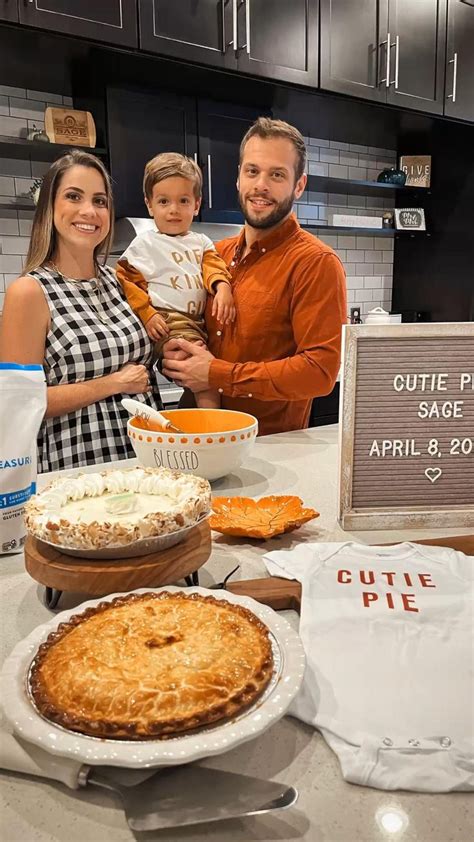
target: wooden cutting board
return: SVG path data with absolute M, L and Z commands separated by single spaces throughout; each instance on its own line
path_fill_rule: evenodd
M 32 578 L 43 585 L 61 591 L 87 594 L 93 596 L 101 596 L 116 592 L 125 592 L 144 587 L 156 587 L 177 582 L 200 568 L 208 559 L 211 553 L 211 533 L 208 523 L 204 522 L 193 530 L 184 541 L 170 548 L 157 553 L 131 558 L 111 560 L 98 560 L 77 558 L 64 554 L 59 550 L 38 540 L 30 535 L 25 542 L 25 568 Z
M 274 577 L 268 577 L 259 579 L 237 581 L 227 585 L 227 590 L 239 595 L 252 597 L 257 601 L 269 606 L 276 610 L 294 610 L 300 613 L 301 605 L 301 584 L 297 581 Z M 443 538 L 416 540 L 417 544 L 449 547 L 470 556 L 474 556 L 474 534 L 466 536 L 455 536 Z M 381 546 L 389 546 L 387 543 Z

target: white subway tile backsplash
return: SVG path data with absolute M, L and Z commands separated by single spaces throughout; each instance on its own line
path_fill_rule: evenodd
M 315 138 L 309 137 L 309 145 L 312 146 L 322 147 L 329 148 L 329 140 L 319 138 Z
M 356 237 L 354 236 L 338 235 L 338 247 L 344 248 L 351 249 L 355 248 L 356 244 Z
M 364 276 L 364 288 L 369 288 L 382 290 L 382 280 L 381 276 Z
M 44 130 L 44 121 L 40 120 L 41 119 L 34 120 L 28 119 L 27 122 L 27 126 L 28 130 L 34 129 L 35 130 Z
M 353 208 L 366 208 L 366 197 L 362 196 L 352 195 L 348 197 L 348 207 Z
M 0 176 L 0 195 L 5 196 L 15 196 L 15 185 L 14 178 L 2 176 Z
M 30 178 L 15 178 L 15 192 L 18 197 L 25 197 L 29 196 L 30 190 L 33 188 L 34 180 Z
M 384 263 L 374 263 L 374 274 L 384 275 L 388 276 L 393 274 L 393 263 L 388 264 Z
M 26 90 L 21 88 L 12 87 L 8 86 L 0 85 L 0 95 L 3 95 L 17 97 L 26 97 Z
M 16 176 L 31 177 L 31 165 L 29 160 L 16 159 L 4 158 L 0 157 L 0 176 Z
M 347 249 L 346 256 L 347 261 L 356 263 L 361 261 L 364 256 L 364 251 L 355 249 Z
M 319 148 L 308 148 L 307 155 L 307 160 L 310 161 L 316 162 L 320 160 L 320 152 Z
M 319 211 L 322 209 L 320 205 L 313 205 L 309 204 L 304 207 L 304 214 L 308 220 L 316 220 L 320 218 L 325 218 L 319 216 Z
M 0 241 L 1 247 L 4 255 L 10 254 L 15 255 L 26 255 L 29 247 L 29 237 L 15 236 L 1 236 Z
M 355 166 L 350 166 L 348 169 L 348 178 L 356 180 L 367 180 L 367 170 L 365 167 Z
M 393 255 L 392 251 L 384 250 L 382 254 L 382 263 L 391 265 L 393 262 Z
M 382 259 L 382 255 L 381 251 L 375 250 L 365 250 L 364 255 L 364 261 L 367 263 L 380 263 Z
M 9 116 L 10 112 L 9 111 L 9 102 L 7 97 L 6 96 L 0 95 L 0 115 Z
M 14 236 L 19 234 L 19 225 L 16 212 L 12 211 L 8 211 L 2 210 L 0 213 L 0 235 L 10 235 Z
M 3 273 L 0 273 L 0 290 L 2 293 L 5 289 L 5 284 L 4 277 Z
M 337 237 L 334 239 L 336 240 L 336 244 L 334 248 L 337 254 L 343 263 L 347 262 L 346 261 L 346 250 L 344 249 L 337 248 Z
M 308 202 L 315 204 L 328 204 L 328 194 L 323 192 L 309 191 L 308 196 Z
M 10 107 L 10 116 L 24 119 L 39 120 L 44 120 L 44 104 L 39 102 L 19 98 L 9 97 Z
M 26 93 L 27 98 L 31 100 L 35 100 L 45 102 L 43 103 L 49 102 L 56 105 L 63 105 L 63 99 L 62 95 L 52 93 L 30 90 L 28 89 Z
M 337 164 L 329 164 L 329 171 L 328 176 L 335 178 L 348 178 L 348 167 Z
M 350 276 L 356 277 L 356 264 L 348 261 L 346 260 L 345 264 L 344 264 L 346 273 L 349 277 Z
M 321 206 L 319 206 L 318 211 L 318 216 L 319 220 L 323 220 L 328 221 L 328 208 Z
M 347 274 L 347 267 L 346 269 L 346 275 L 347 287 L 353 289 L 362 289 L 364 286 L 364 276 L 356 276 Z
M 18 255 L 6 255 L 0 254 L 0 272 L 5 273 L 17 273 L 21 272 L 24 260 L 22 256 Z
M 51 165 L 51 162 L 35 161 L 31 161 L 31 174 L 33 178 L 43 177 L 43 175 L 47 172 Z
M 340 163 L 345 165 L 352 166 L 359 166 L 359 155 L 356 153 L 348 151 L 345 151 L 340 153 Z
M 32 225 L 32 220 L 23 219 L 19 219 L 18 223 L 19 227 L 19 231 L 20 235 L 28 237 L 31 233 Z
M 338 206 L 347 207 L 348 200 L 349 196 L 339 193 L 328 193 L 328 205 L 334 205 Z
M 349 144 L 344 142 L 330 140 L 329 144 L 331 148 L 345 151 L 349 150 Z
M 357 249 L 374 249 L 374 237 L 369 237 L 357 236 L 356 241 Z
M 0 118 L 0 134 L 9 137 L 26 137 L 27 129 L 27 121 L 24 119 L 20 119 L 13 117 L 5 116 L 1 115 Z
M 368 151 L 368 147 L 364 145 L 354 144 L 349 144 L 349 150 L 353 152 L 362 153 L 367 153 Z
M 12 273 L 4 273 L 4 277 L 5 287 L 6 288 L 15 280 L 19 277 L 18 273 L 10 274 Z
M 333 164 L 339 164 L 339 151 L 332 149 L 320 149 L 320 161 L 324 163 Z
M 66 107 L 72 108 L 74 106 L 73 99 L 72 97 L 68 96 L 63 96 L 63 105 Z
M 328 171 L 329 164 L 325 163 L 309 162 L 308 169 L 310 175 L 323 176 L 328 176 L 329 172 Z M 0 126 L 1 124 L 1 118 L 0 119 Z
M 320 239 L 327 245 L 331 247 L 332 248 L 336 248 L 337 244 L 337 235 L 323 233 Z

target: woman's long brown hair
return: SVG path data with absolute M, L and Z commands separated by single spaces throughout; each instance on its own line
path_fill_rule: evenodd
M 66 171 L 74 166 L 83 166 L 97 170 L 103 177 L 110 218 L 110 229 L 107 235 L 94 249 L 94 264 L 97 271 L 99 266 L 98 255 L 102 252 L 104 256 L 103 263 L 107 260 L 113 237 L 114 208 L 110 176 L 101 161 L 92 154 L 73 149 L 55 161 L 44 176 L 33 221 L 28 252 L 23 272 L 26 274 L 46 264 L 51 259 L 56 247 L 56 231 L 54 225 L 54 204 L 58 188 L 62 178 Z

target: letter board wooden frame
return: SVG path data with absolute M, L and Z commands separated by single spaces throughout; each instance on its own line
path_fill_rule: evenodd
M 343 332 L 342 388 L 339 415 L 339 521 L 343 529 L 375 529 L 474 526 L 474 323 L 441 323 L 434 324 L 344 325 Z

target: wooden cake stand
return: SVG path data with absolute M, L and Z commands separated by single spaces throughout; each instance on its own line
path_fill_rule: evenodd
M 204 522 L 191 531 L 184 541 L 168 549 L 155 553 L 130 558 L 99 560 L 72 557 L 29 535 L 25 544 L 25 567 L 30 576 L 45 587 L 45 605 L 51 609 L 56 607 L 63 591 L 82 593 L 92 596 L 102 596 L 116 592 L 124 592 L 144 587 L 157 587 L 184 579 L 188 585 L 199 585 L 198 571 L 209 558 L 211 551 L 211 533 L 208 523 Z

